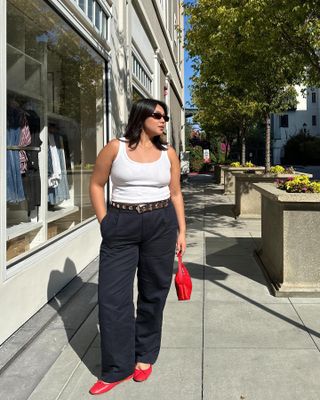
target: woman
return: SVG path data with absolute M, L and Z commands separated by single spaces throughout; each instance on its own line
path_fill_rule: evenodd
M 133 104 L 124 138 L 111 140 L 102 150 L 97 158 L 90 185 L 90 196 L 97 218 L 100 223 L 102 238 L 100 253 L 99 286 L 98 293 L 102 364 L 101 380 L 97 381 L 90 390 L 91 394 L 105 393 L 123 381 L 132 378 L 139 382 L 146 380 L 150 375 L 160 349 L 163 310 L 172 279 L 175 250 L 184 252 L 186 247 L 186 229 L 183 199 L 180 187 L 180 167 L 178 158 L 173 148 L 166 145 L 161 136 L 169 119 L 165 103 L 152 99 L 143 99 Z M 104 196 L 104 187 L 110 175 L 112 183 L 112 200 L 107 214 Z M 135 319 L 133 300 L 133 285 L 136 268 L 138 281 L 138 299 Z

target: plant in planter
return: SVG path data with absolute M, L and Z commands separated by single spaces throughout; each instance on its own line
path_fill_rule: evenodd
M 304 175 L 300 175 L 293 178 L 289 178 L 285 180 L 277 180 L 277 187 L 280 189 L 284 190 L 289 193 L 320 193 L 320 182 L 314 181 L 310 181 L 309 177 Z
M 244 164 L 240 164 L 240 162 L 232 162 L 230 165 L 230 167 L 241 168 L 241 167 L 246 168 L 252 168 L 256 166 L 251 162 L 245 162 Z
M 277 166 L 272 166 L 270 169 L 270 173 L 274 174 L 278 174 L 283 173 L 285 172 L 285 168 L 280 165 L 275 165 Z
M 280 165 L 275 165 L 270 168 L 270 173 L 273 174 L 293 174 L 295 172 L 293 168 L 294 167 L 288 167 L 286 168 Z

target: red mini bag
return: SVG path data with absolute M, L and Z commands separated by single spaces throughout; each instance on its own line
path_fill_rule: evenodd
M 177 255 L 178 257 L 178 268 L 177 272 L 175 276 L 175 284 L 177 295 L 179 301 L 188 300 L 190 300 L 192 289 L 192 283 L 190 275 L 186 267 L 183 263 L 182 260 L 182 255 L 180 251 Z

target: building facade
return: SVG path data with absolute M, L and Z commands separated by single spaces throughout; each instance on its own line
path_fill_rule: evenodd
M 304 94 L 301 93 L 301 88 L 297 87 L 298 96 L 297 100 L 298 102 L 296 110 L 288 111 L 281 114 L 274 114 L 272 117 L 272 124 L 271 128 L 272 132 L 272 146 L 273 164 L 281 164 L 284 153 L 284 147 L 289 138 L 297 134 L 302 131 L 307 132 L 311 135 L 320 136 L 320 109 L 319 105 L 320 97 L 320 89 L 316 88 L 307 88 L 304 92 Z
M 0 135 L 1 159 L 0 180 L 1 184 L 0 211 L 1 262 L 0 299 L 2 310 L 0 321 L 0 344 L 4 341 L 45 304 L 89 263 L 98 256 L 100 241 L 99 227 L 89 200 L 88 187 L 90 177 L 97 154 L 110 139 L 122 135 L 133 100 L 143 97 L 159 98 L 169 106 L 171 119 L 167 127 L 167 139 L 178 153 L 184 150 L 183 71 L 183 19 L 180 1 L 165 0 L 7 0 L 0 3 L 0 73 L 3 78 L 0 82 L 0 124 L 5 135 Z

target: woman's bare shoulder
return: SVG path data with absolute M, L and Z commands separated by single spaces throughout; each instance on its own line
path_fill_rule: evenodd
M 118 139 L 116 138 L 112 139 L 103 147 L 103 148 L 100 153 L 100 154 L 103 158 L 107 157 L 109 159 L 113 160 L 116 156 L 118 152 L 120 143 Z
M 169 144 L 167 146 L 168 156 L 170 160 L 176 160 L 178 157 L 174 148 Z

